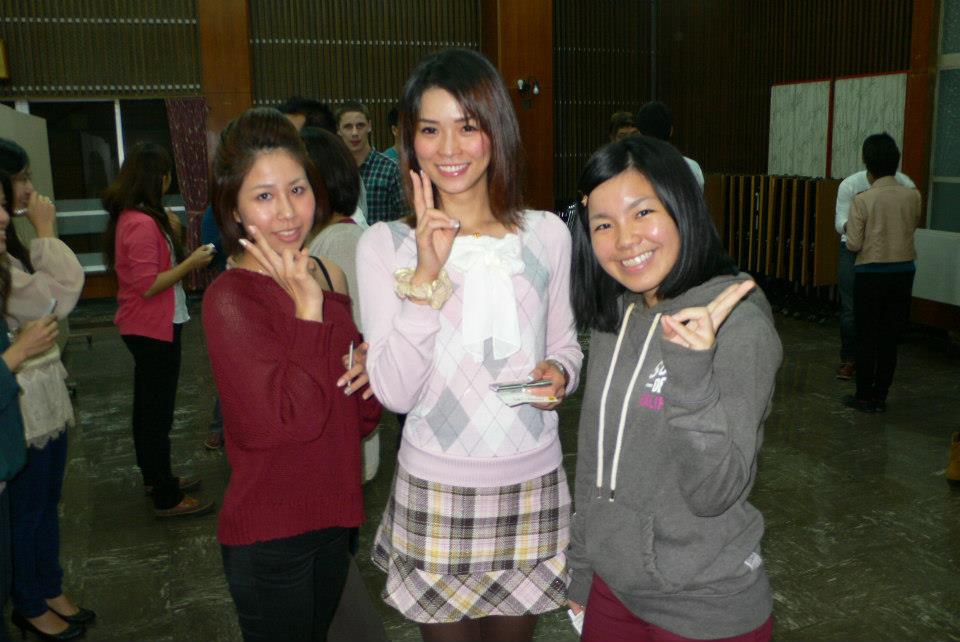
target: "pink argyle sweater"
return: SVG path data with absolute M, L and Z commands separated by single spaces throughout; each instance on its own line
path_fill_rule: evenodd
M 399 299 L 394 292 L 394 271 L 416 265 L 416 248 L 413 229 L 401 221 L 375 224 L 362 235 L 356 255 L 360 305 L 365 337 L 370 344 L 367 366 L 374 392 L 385 407 L 407 415 L 398 461 L 411 475 L 432 481 L 457 486 L 486 487 L 514 484 L 554 471 L 561 463 L 557 412 L 540 410 L 526 404 L 508 408 L 489 388 L 491 382 L 523 379 L 539 361 L 550 357 L 564 364 L 569 375 L 568 395 L 577 387 L 582 358 L 569 299 L 570 235 L 564 223 L 550 212 L 526 211 L 520 237 L 523 270 L 511 278 L 516 300 L 502 302 L 517 309 L 521 338 L 520 350 L 503 359 L 495 359 L 488 338 L 481 363 L 464 349 L 461 331 L 464 275 L 448 265 L 447 272 L 454 285 L 454 294 L 440 310 Z

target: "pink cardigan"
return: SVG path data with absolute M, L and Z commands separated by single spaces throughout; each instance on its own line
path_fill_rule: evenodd
M 117 226 L 115 240 L 115 269 L 118 281 L 118 309 L 114 322 L 122 335 L 136 335 L 169 342 L 173 341 L 173 320 L 175 304 L 173 287 L 147 298 L 143 296 L 154 282 L 158 274 L 171 269 L 171 253 L 167 238 L 152 217 L 138 210 L 124 210 L 120 215 Z

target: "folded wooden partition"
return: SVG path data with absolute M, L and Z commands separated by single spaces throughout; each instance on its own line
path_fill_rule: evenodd
M 727 250 L 741 268 L 755 274 L 777 279 L 784 279 L 799 286 L 835 285 L 839 247 L 839 237 L 834 230 L 834 214 L 838 180 L 759 175 L 708 175 L 704 193 L 711 214 Z

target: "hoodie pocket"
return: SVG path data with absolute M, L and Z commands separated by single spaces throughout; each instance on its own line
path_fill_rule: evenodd
M 763 518 L 756 510 L 746 511 L 741 507 L 735 507 L 721 517 L 703 518 L 685 514 L 660 515 L 653 525 L 654 546 L 657 570 L 668 585 L 680 587 L 686 592 L 709 594 L 729 594 L 741 591 L 756 580 L 755 572 L 760 560 L 759 549 L 763 531 Z
M 639 512 L 620 503 L 600 499 L 592 503 L 588 514 L 583 517 L 587 553 L 593 568 L 609 585 L 627 593 L 638 595 L 649 593 L 675 593 L 682 587 L 667 580 L 658 568 L 654 543 L 654 521 L 652 515 Z

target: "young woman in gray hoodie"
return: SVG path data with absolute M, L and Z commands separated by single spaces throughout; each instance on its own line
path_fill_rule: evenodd
M 586 388 L 580 420 L 575 504 L 569 560 L 571 579 L 568 593 L 574 613 L 586 607 L 583 640 L 770 640 L 772 598 L 760 551 L 763 517 L 747 500 L 756 477 L 764 421 L 770 412 L 775 376 L 783 355 L 768 303 L 749 277 L 740 273 L 722 247 L 699 188 L 682 157 L 671 145 L 639 135 L 604 146 L 587 163 L 578 186 L 584 198 L 574 234 L 573 305 L 580 328 L 592 330 Z

